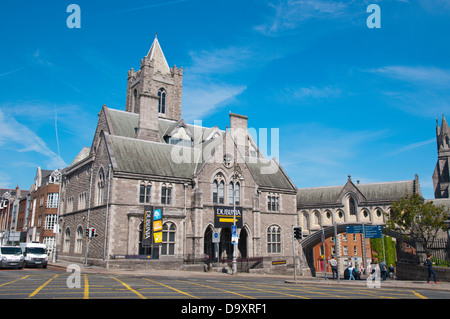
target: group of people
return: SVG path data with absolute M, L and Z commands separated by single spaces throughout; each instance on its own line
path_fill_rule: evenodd
M 380 276 L 384 281 L 389 277 L 392 281 L 395 277 L 395 268 L 391 263 L 388 268 L 386 263 L 383 261 L 379 263 Z M 338 265 L 335 257 L 332 257 L 329 262 L 332 272 L 332 279 L 338 279 Z M 351 257 L 348 260 L 348 268 L 347 266 L 349 280 L 355 280 L 355 273 L 357 274 L 359 270 L 353 267 Z M 377 259 L 372 261 L 370 268 L 370 273 L 373 274 L 376 272 L 376 267 L 378 263 Z M 360 270 L 360 274 L 364 274 L 365 272 L 364 268 L 361 265 Z
M 378 259 L 374 259 L 370 265 L 370 274 L 374 274 L 377 269 L 377 263 L 379 267 L 380 275 L 382 280 L 386 280 L 389 277 L 392 281 L 395 277 L 395 268 L 391 263 L 389 267 L 387 267 L 386 261 L 382 261 L 378 264 Z M 434 281 L 437 285 L 439 283 L 437 280 L 436 274 L 433 269 L 434 262 L 431 261 L 432 254 L 427 254 L 427 258 L 424 264 L 427 268 L 428 272 L 427 283 L 430 283 L 431 276 L 433 276 Z M 332 279 L 337 279 L 339 275 L 338 274 L 338 264 L 335 257 L 332 257 L 329 262 L 332 272 Z M 352 266 L 352 261 L 350 257 L 348 260 L 348 268 L 347 266 L 349 280 L 355 280 L 355 274 L 357 274 L 357 270 Z M 360 274 L 366 273 L 364 269 L 361 265 Z

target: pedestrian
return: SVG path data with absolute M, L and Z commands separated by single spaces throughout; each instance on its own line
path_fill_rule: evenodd
M 348 268 L 347 268 L 349 272 L 349 280 L 353 280 L 351 279 L 355 280 L 355 278 L 353 274 L 353 268 L 351 258 L 349 258 L 348 261 Z
M 391 263 L 388 269 L 389 271 L 389 278 L 392 280 L 394 280 L 395 274 L 395 269 L 393 265 Z
M 331 267 L 332 271 L 332 279 L 335 279 L 335 273 L 336 275 L 336 280 L 338 277 L 337 266 L 337 262 L 334 256 L 333 256 L 329 263 Z
M 383 260 L 382 260 L 379 265 L 381 276 L 383 280 L 386 280 L 387 276 L 387 266 L 385 261 Z
M 435 264 L 435 263 L 431 261 L 431 256 L 432 256 L 429 252 L 427 255 L 427 258 L 424 264 L 428 268 L 428 272 L 427 283 L 431 283 L 430 282 L 431 275 L 433 275 L 434 282 L 437 284 L 439 283 L 436 278 L 436 274 L 433 269 L 433 264 Z

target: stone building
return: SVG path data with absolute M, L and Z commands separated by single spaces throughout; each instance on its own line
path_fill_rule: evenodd
M 125 111 L 117 110 L 103 106 L 98 115 L 98 123 L 91 147 L 84 147 L 63 174 L 61 202 L 59 254 L 60 259 L 93 263 L 107 267 L 181 268 L 188 263 L 198 264 L 206 259 L 215 260 L 215 251 L 212 243 L 213 233 L 220 233 L 219 255 L 225 265 L 232 257 L 232 228 L 234 211 L 239 239 L 237 257 L 242 258 L 257 258 L 267 271 L 272 270 L 272 260 L 282 260 L 292 264 L 292 226 L 298 223 L 296 208 L 296 188 L 277 161 L 265 159 L 248 130 L 248 117 L 230 113 L 230 126 L 225 129 L 188 124 L 181 118 L 183 68 L 169 67 L 156 37 L 149 52 L 141 62 L 140 70 L 128 72 L 127 91 Z M 95 228 L 98 236 L 89 240 L 85 234 L 88 228 Z M 162 212 L 162 218 L 150 227 L 155 212 Z
M 309 188 L 298 189 L 297 196 L 297 208 L 299 215 L 299 224 L 302 228 L 304 236 L 309 236 L 325 228 L 333 225 L 354 224 L 379 225 L 384 224 L 390 213 L 392 202 L 400 200 L 406 195 L 421 194 L 419 179 L 416 173 L 414 180 L 364 184 L 354 183 L 349 175 L 346 184 L 340 186 Z M 342 258 L 341 270 L 346 268 L 349 256 L 353 263 L 369 265 L 371 259 L 370 244 L 366 239 L 366 253 L 362 252 L 364 244 L 359 235 L 341 233 L 338 236 L 340 251 L 336 250 L 332 252 Z M 310 268 L 322 269 L 323 259 L 329 259 L 334 245 L 328 240 L 328 252 L 323 250 L 322 244 L 318 244 L 311 247 L 304 247 Z M 362 261 L 365 255 L 366 261 Z

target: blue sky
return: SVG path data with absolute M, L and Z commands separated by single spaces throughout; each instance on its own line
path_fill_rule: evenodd
M 298 188 L 343 185 L 350 173 L 353 180 L 366 183 L 412 179 L 418 173 L 424 197 L 433 198 L 432 174 L 437 160 L 435 136 L 435 119 L 450 114 L 450 2 L 443 0 L 385 0 L 381 1 L 277 0 L 269 1 L 243 0 L 167 0 L 91 1 L 83 0 L 2 1 L 0 5 L 0 151 L 0 187 L 30 189 L 38 165 L 47 170 L 70 164 L 82 147 L 91 145 L 98 114 L 103 104 L 121 110 L 125 109 L 126 78 L 129 68 L 138 69 L 142 58 L 147 54 L 156 33 L 169 64 L 184 68 L 183 91 L 183 116 L 187 121 L 202 120 L 205 126 L 218 126 L 223 130 L 229 123 L 229 112 L 248 115 L 251 128 L 278 128 L 280 139 L 278 159 Z M 69 29 L 66 24 L 67 8 L 73 2 L 81 7 L 81 29 Z M 377 3 L 381 9 L 381 29 L 369 29 L 366 24 L 368 4 Z

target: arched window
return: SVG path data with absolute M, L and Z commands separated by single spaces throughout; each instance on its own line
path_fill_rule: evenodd
M 224 204 L 224 183 L 222 180 L 219 185 L 218 194 L 218 200 L 219 204 Z
M 268 228 L 267 233 L 267 251 L 270 255 L 271 254 L 281 253 L 281 229 L 278 225 L 273 225 Z
M 218 203 L 218 184 L 217 180 L 214 180 L 213 185 L 213 203 L 216 204 Z
M 161 255 L 169 255 L 173 256 L 175 251 L 175 237 L 176 231 L 175 224 L 174 224 L 170 222 L 166 222 L 163 226 L 163 236 L 161 248 Z
M 63 251 L 65 252 L 69 252 L 70 246 L 70 228 L 66 228 L 64 235 L 64 244 Z
M 349 200 L 349 207 L 350 215 L 356 215 L 356 203 L 353 197 L 350 197 Z
M 161 88 L 160 90 L 159 88 L 158 95 L 159 102 L 158 105 L 158 112 L 161 113 L 165 114 L 166 113 L 165 110 L 166 92 L 165 89 Z
M 80 253 L 82 252 L 83 234 L 83 230 L 81 226 L 80 225 L 77 229 L 76 238 L 75 253 Z
M 236 206 L 240 204 L 240 186 L 239 182 L 233 185 L 233 182 L 230 182 L 229 185 L 229 205 L 233 205 L 233 198 Z
M 133 93 L 133 108 L 134 112 L 138 113 L 139 111 L 139 110 L 137 106 L 138 105 L 137 100 L 138 99 L 137 94 L 137 90 L 135 89 Z
M 104 196 L 105 180 L 105 176 L 103 168 L 102 167 L 99 171 L 97 183 L 97 205 L 101 205 L 103 204 Z
M 139 203 L 146 204 L 152 203 L 151 202 L 151 184 L 148 182 L 141 182 L 140 185 L 139 199 Z

